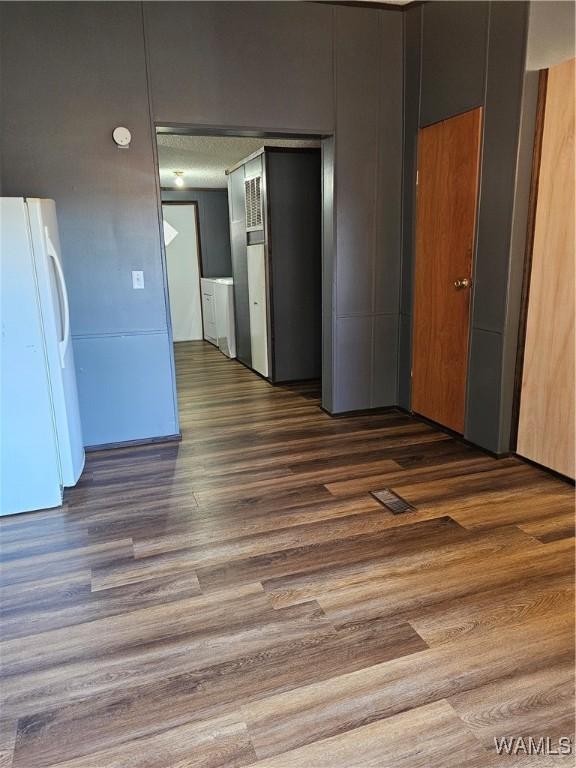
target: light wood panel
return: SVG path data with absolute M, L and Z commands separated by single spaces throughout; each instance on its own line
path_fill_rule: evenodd
M 334 418 L 321 411 L 317 384 L 274 387 L 209 344 L 180 342 L 175 349 L 183 442 L 90 453 L 80 484 L 66 492 L 64 508 L 1 519 L 0 765 L 4 768 L 226 768 L 252 765 L 312 768 L 450 768 L 499 766 L 492 736 L 528 733 L 570 736 L 573 713 L 573 529 L 567 521 L 575 503 L 572 486 L 514 457 L 498 461 L 405 414 L 395 412 Z M 417 508 L 395 517 L 368 493 L 390 485 Z
M 475 236 L 482 115 L 481 107 L 419 130 L 418 169 L 412 375 L 412 410 L 460 433 L 464 433 L 472 273 L 472 258 Z M 466 287 L 458 287 L 455 282 L 467 281 Z
M 574 357 L 575 205 L 575 60 L 571 60 L 550 69 L 548 74 L 536 210 L 522 382 L 517 447 L 519 454 L 570 477 L 575 477 L 574 429 L 575 419 Z

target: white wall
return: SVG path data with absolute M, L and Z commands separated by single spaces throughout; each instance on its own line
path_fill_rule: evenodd
M 178 205 L 163 204 L 163 209 L 170 308 L 173 336 L 173 341 L 199 340 L 203 338 L 197 243 L 196 219 L 194 205 Z M 170 227 L 178 233 L 166 236 L 167 232 L 171 232 Z

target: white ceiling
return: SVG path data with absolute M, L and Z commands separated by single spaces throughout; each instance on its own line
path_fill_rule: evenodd
M 225 188 L 227 184 L 225 170 L 264 146 L 285 146 L 289 147 L 320 146 L 320 142 L 316 140 L 269 139 L 238 137 L 195 136 L 158 134 L 157 139 L 161 187 L 175 188 L 175 171 L 183 171 L 184 186 L 199 188 Z

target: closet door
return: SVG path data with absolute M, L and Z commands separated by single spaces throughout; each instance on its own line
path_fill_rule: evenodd
M 268 351 L 267 313 L 266 267 L 265 258 L 265 244 L 249 245 L 247 249 L 248 273 L 248 286 L 250 317 L 251 356 L 252 368 L 265 377 L 269 376 Z
M 479 108 L 421 129 L 419 135 L 415 275 L 414 290 L 412 410 L 459 433 L 464 432 L 472 274 L 472 258 L 475 236 L 482 114 Z
M 574 479 L 575 452 L 574 447 L 575 394 L 574 377 L 574 304 L 575 202 L 575 59 L 551 68 L 548 72 L 535 219 L 519 417 L 517 451 L 521 455 Z

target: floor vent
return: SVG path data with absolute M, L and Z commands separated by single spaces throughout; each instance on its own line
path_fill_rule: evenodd
M 375 498 L 395 515 L 404 513 L 410 511 L 415 511 L 415 508 L 404 499 L 390 489 L 388 487 L 377 491 L 370 491 L 371 495 Z

